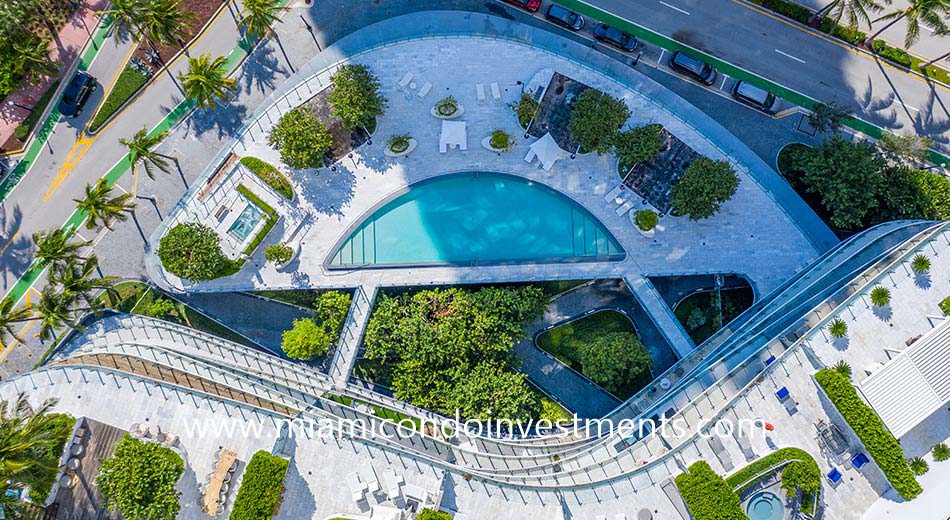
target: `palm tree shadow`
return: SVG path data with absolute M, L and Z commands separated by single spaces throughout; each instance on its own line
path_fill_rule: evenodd
M 929 272 L 924 272 L 922 273 L 917 273 L 914 278 L 914 282 L 917 287 L 924 290 L 928 290 L 932 285 L 932 280 L 931 276 Z
M 243 67 L 242 72 L 242 78 L 244 85 L 244 93 L 250 93 L 254 87 L 261 93 L 265 93 L 276 88 L 275 76 L 280 75 L 282 79 L 289 76 L 285 68 L 281 66 L 278 59 L 274 54 L 274 48 L 267 46 L 258 46 L 257 50 L 248 58 Z
M 2 243 L 0 247 L 6 247 L 4 253 L 0 258 L 0 269 L 12 275 L 22 274 L 33 261 L 33 243 L 31 238 L 20 233 L 23 220 L 23 213 L 19 205 L 15 205 L 9 217 L 6 212 L 0 213 L 0 239 Z
M 885 322 L 890 321 L 893 316 L 893 310 L 890 304 L 887 304 L 882 306 L 872 305 L 872 311 L 876 317 Z
M 197 138 L 212 130 L 217 129 L 217 139 L 234 136 L 246 120 L 247 108 L 243 105 L 230 105 L 228 106 L 220 106 L 216 109 L 198 109 L 187 120 L 188 128 Z
M 839 351 L 847 351 L 849 344 L 849 336 L 843 336 L 845 337 L 835 338 L 832 339 L 832 344 L 835 349 Z

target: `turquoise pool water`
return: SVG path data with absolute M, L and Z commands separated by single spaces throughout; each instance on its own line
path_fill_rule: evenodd
M 248 203 L 246 207 L 228 229 L 228 234 L 235 238 L 242 243 L 251 233 L 263 217 L 263 211 L 252 203 Z
M 616 240 L 590 213 L 567 197 L 545 186 L 513 176 L 491 173 L 466 173 L 442 176 L 418 183 L 364 218 L 337 250 L 327 265 L 340 267 L 418 264 L 453 264 L 611 260 L 624 258 L 624 251 Z
M 765 491 L 755 494 L 750 500 L 746 508 L 746 512 L 750 520 L 783 520 L 785 516 L 785 507 L 781 498 L 773 493 Z

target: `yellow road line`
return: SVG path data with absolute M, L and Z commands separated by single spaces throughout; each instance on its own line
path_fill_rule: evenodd
M 3 363 L 8 356 L 13 350 L 17 345 L 21 343 L 23 338 L 29 330 L 38 320 L 36 319 L 32 319 L 26 323 L 26 325 L 14 338 L 10 343 L 3 351 L 0 355 L 0 363 Z
M 928 85 L 932 85 L 943 90 L 950 92 L 950 88 L 937 81 L 930 81 L 916 74 L 910 73 L 903 69 L 895 66 L 885 60 L 876 58 L 853 47 L 815 30 L 809 28 L 807 29 L 783 17 L 765 9 L 749 4 L 743 0 L 730 0 L 734 3 L 741 6 L 759 13 L 782 23 L 799 31 L 821 39 L 873 62 L 882 65 L 909 76 Z
M 67 178 L 78 163 L 90 148 L 97 138 L 95 135 L 88 137 L 80 137 L 74 144 L 67 155 L 66 159 L 51 182 L 43 198 L 44 202 L 48 201 L 55 193 L 64 180 Z
M 12 243 L 19 234 L 21 230 L 17 230 L 11 237 L 9 240 L 0 251 L 0 255 L 3 255 L 7 249 Z

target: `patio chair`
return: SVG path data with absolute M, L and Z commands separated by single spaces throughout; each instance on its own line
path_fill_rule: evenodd
M 789 414 L 790 415 L 794 415 L 797 411 L 797 404 L 794 399 L 792 399 L 789 392 L 786 387 L 782 387 L 779 391 L 776 392 L 776 395 L 779 400 L 784 406 Z
M 766 367 L 768 366 L 776 360 L 776 356 L 772 355 L 771 356 L 764 360 L 763 362 Z
M 402 79 L 398 83 L 396 88 L 401 91 L 407 90 L 406 89 L 412 80 L 414 76 L 411 72 L 406 72 Z
M 862 467 L 870 462 L 867 456 L 863 452 L 859 452 L 851 458 L 851 462 L 855 469 L 861 469 Z
M 490 84 L 492 95 L 494 100 L 497 101 L 501 100 L 501 95 L 499 85 L 496 81 Z
M 478 83 L 476 86 L 477 98 L 479 103 L 482 104 L 486 102 L 486 97 L 484 88 L 484 84 Z
M 415 98 L 419 101 L 423 101 L 432 88 L 432 83 L 426 82 L 420 89 Z
M 620 184 L 604 196 L 605 201 L 611 202 L 615 199 L 624 191 L 625 187 L 623 184 Z
M 830 483 L 831 483 L 832 487 L 836 487 L 840 482 L 842 478 L 842 474 L 840 472 L 837 468 L 833 468 L 826 476 Z
M 628 212 L 635 206 L 635 202 L 632 200 L 627 200 L 617 208 L 616 213 L 619 216 L 623 216 Z
M 725 470 L 730 473 L 734 467 L 734 465 L 720 438 L 716 435 L 710 435 L 707 439 L 708 444 Z

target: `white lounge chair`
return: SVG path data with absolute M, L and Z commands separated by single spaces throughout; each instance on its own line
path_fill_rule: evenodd
M 614 201 L 624 190 L 625 188 L 624 184 L 620 184 L 604 196 L 604 200 L 610 202 Z
M 618 216 L 622 216 L 629 212 L 635 205 L 635 202 L 632 200 L 627 200 L 617 208 L 616 213 Z
M 412 80 L 414 76 L 411 72 L 407 72 L 398 83 L 397 86 L 397 90 L 405 90 L 408 86 Z
M 497 101 L 501 100 L 501 95 L 500 91 L 499 84 L 495 82 L 494 82 L 490 84 L 492 95 L 494 100 Z
M 486 99 L 484 85 L 480 83 L 476 84 L 477 99 L 479 103 L 485 103 Z
M 420 89 L 417 95 L 416 94 L 416 99 L 420 101 L 424 100 L 424 99 L 432 88 L 432 83 L 426 82 Z

